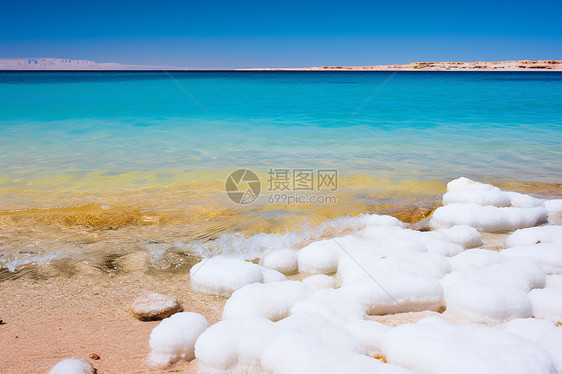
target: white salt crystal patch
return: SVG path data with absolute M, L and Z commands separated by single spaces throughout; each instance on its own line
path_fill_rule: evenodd
M 555 373 L 554 363 L 549 353 L 538 345 L 524 338 L 492 328 L 482 327 L 451 325 L 438 318 L 429 318 L 414 324 L 407 324 L 399 326 L 390 330 L 384 342 L 384 349 L 388 362 L 408 368 L 418 373 L 451 374 L 449 373 L 466 374 L 529 373 Z
M 513 230 L 521 228 L 532 227 L 547 221 L 546 207 L 525 208 L 485 206 L 474 204 L 460 204 L 454 203 L 438 208 L 434 213 L 429 223 L 434 227 L 439 228 L 451 227 L 455 225 L 467 225 L 475 228 L 480 231 L 493 232 Z
M 469 279 L 484 282 L 499 282 L 511 287 L 515 287 L 527 292 L 532 289 L 544 287 L 546 279 L 545 275 L 538 262 L 522 257 L 503 255 L 503 251 L 499 253 L 494 251 L 481 249 L 472 249 L 450 259 L 451 266 L 454 270 L 450 275 L 443 278 L 442 282 L 445 288 L 456 280 Z
M 192 288 L 197 291 L 209 294 L 229 297 L 236 290 L 248 284 L 259 282 L 263 282 L 264 278 L 261 266 L 238 259 L 221 257 L 215 257 L 213 258 L 205 259 L 192 267 L 190 271 Z
M 277 321 L 288 316 L 290 311 L 294 304 L 301 300 L 305 299 L 312 295 L 315 289 L 313 287 L 297 281 L 284 281 L 264 284 L 258 283 L 248 285 L 235 291 L 226 303 L 223 310 L 223 319 L 226 319 L 246 314 L 257 315 L 269 319 L 273 321 Z
M 464 320 L 471 322 L 489 324 L 494 324 L 507 321 L 516 318 L 526 318 L 532 316 L 532 311 L 531 304 L 526 293 L 519 288 L 511 287 L 504 283 L 500 282 L 488 282 L 471 279 L 466 279 L 452 283 L 445 291 L 446 313 L 455 319 Z
M 479 232 L 475 228 L 465 225 L 456 225 L 449 228 L 443 229 L 439 229 L 438 232 L 445 234 L 452 242 L 460 245 L 465 248 L 472 248 L 480 246 L 483 244 L 481 236 Z
M 151 366 L 159 368 L 163 368 L 173 364 L 181 360 L 190 361 L 194 358 L 194 346 L 197 339 L 208 327 L 206 319 L 201 315 L 197 313 L 187 312 L 182 312 L 174 314 L 170 317 L 165 319 L 151 331 L 149 343 L 151 350 L 148 361 Z
M 405 369 L 383 363 L 373 358 L 352 352 L 338 350 L 318 339 L 298 332 L 286 332 L 278 335 L 266 349 L 262 358 L 262 365 L 266 372 L 274 374 L 302 374 L 361 373 L 414 374 Z
M 383 342 L 391 328 L 378 322 L 365 320 L 357 320 L 349 323 L 345 326 L 346 330 L 352 334 L 366 349 L 366 354 L 370 356 L 381 355 L 383 354 Z
M 535 198 L 529 195 L 519 193 L 510 191 L 505 192 L 508 194 L 511 200 L 511 206 L 523 208 L 527 208 L 540 207 L 545 206 L 545 201 L 541 199 Z
M 284 274 L 291 274 L 296 272 L 298 264 L 297 259 L 298 252 L 294 250 L 288 249 L 281 249 L 269 253 L 261 260 L 260 264 L 266 268 L 272 269 L 280 272 Z
M 49 372 L 49 374 L 92 374 L 95 372 L 91 364 L 85 361 L 77 359 L 65 359 L 56 364 Z
M 440 283 L 437 279 L 429 277 L 421 277 L 402 272 L 403 273 L 374 273 L 374 277 L 376 281 L 366 276 L 351 282 L 346 283 L 339 289 L 345 296 L 350 298 L 362 305 L 366 313 L 370 315 L 380 315 L 398 313 L 411 311 L 412 312 L 428 310 L 437 311 L 444 304 L 443 297 L 443 289 Z
M 341 245 L 334 239 L 328 239 L 314 242 L 300 250 L 298 254 L 298 270 L 302 273 L 320 273 L 327 274 L 336 272 L 339 260 L 345 253 Z
M 554 215 L 558 216 L 562 215 L 562 199 L 557 199 L 553 200 L 546 200 L 545 202 L 545 206 L 548 212 L 548 215 Z
M 467 186 L 452 192 L 448 192 L 443 195 L 443 204 L 446 205 L 458 203 L 465 204 L 475 204 L 485 206 L 507 207 L 511 206 L 511 198 L 509 194 L 503 191 L 498 188 L 488 184 L 476 183 L 477 182 L 466 185 Z
M 393 226 L 402 227 L 404 224 L 396 218 L 391 216 L 386 215 L 368 214 L 365 221 L 366 227 L 381 226 Z
M 524 246 L 533 245 L 539 243 L 543 243 L 562 242 L 562 226 L 543 226 L 541 227 L 527 228 L 518 230 L 513 233 L 507 238 L 506 243 L 508 247 Z
M 546 319 L 555 322 L 555 323 L 562 322 L 562 288 L 558 287 L 551 287 L 553 288 L 535 289 L 530 291 L 528 295 L 532 305 L 532 313 L 535 318 Z
M 468 250 L 467 250 L 449 259 L 450 265 L 453 271 L 466 271 L 480 269 L 500 262 L 502 259 L 500 253 L 492 250 L 477 248 Z
M 562 288 L 562 275 L 558 274 L 554 275 L 548 275 L 546 276 L 546 280 L 545 287 L 549 288 L 558 287 Z
M 342 257 L 338 265 L 338 271 L 337 276 L 345 283 L 350 282 L 363 277 L 368 274 L 374 275 L 381 273 L 409 273 L 416 276 L 425 277 L 431 277 L 439 279 L 451 270 L 449 263 L 446 257 L 437 254 L 394 250 L 394 249 L 383 248 L 378 250 L 368 251 L 355 251 L 347 255 Z
M 455 179 L 448 182 L 447 187 L 447 192 L 455 192 L 464 188 L 469 185 L 477 182 L 465 177 L 462 177 Z
M 262 274 L 263 278 L 263 283 L 281 282 L 287 280 L 287 277 L 283 274 L 275 270 L 261 267 Z
M 364 372 L 379 372 L 380 368 L 383 364 L 377 362 L 373 359 L 353 352 L 339 351 L 325 344 L 321 341 L 300 333 L 292 332 L 294 333 L 283 333 L 276 337 L 265 352 L 262 358 L 262 364 L 268 373 L 280 374 L 291 373 L 297 374 L 301 373 L 306 374 L 323 373 Z M 292 359 L 285 359 L 289 357 Z
M 365 315 L 362 305 L 344 295 L 340 290 L 328 289 L 322 289 L 317 291 L 310 297 L 304 300 L 297 302 L 291 309 L 291 314 L 317 314 L 322 316 L 334 323 L 342 325 L 351 321 L 364 319 Z
M 311 286 L 317 289 L 332 288 L 333 288 L 335 284 L 335 280 L 331 277 L 327 275 L 323 274 L 317 274 L 308 277 L 302 280 L 302 282 Z
M 541 243 L 528 246 L 514 247 L 501 251 L 502 255 L 525 258 L 533 260 L 540 264 L 543 270 L 547 274 L 562 274 L 562 242 L 558 242 L 556 243 Z
M 538 339 L 537 342 L 540 346 L 547 350 L 551 355 L 554 361 L 555 366 L 558 373 L 562 373 L 562 327 L 558 327 L 547 332 Z
M 197 358 L 199 371 L 205 373 L 246 373 L 261 372 L 261 358 L 263 351 L 276 333 L 274 323 L 265 318 L 253 315 L 245 315 L 218 322 L 209 328 L 200 336 L 195 345 L 195 354 Z
M 456 255 L 464 251 L 464 249 L 461 245 L 441 240 L 434 239 L 429 237 L 423 237 L 419 238 L 426 248 L 427 252 L 439 255 L 448 257 Z
M 510 321 L 504 326 L 503 331 L 512 333 L 528 339 L 536 342 L 538 338 L 547 332 L 555 328 L 555 324 L 550 321 L 532 318 L 522 318 L 520 319 L 514 319 Z
M 339 325 L 318 314 L 313 314 L 300 313 L 294 314 L 274 324 L 280 332 L 296 332 L 308 335 L 321 341 L 331 346 L 340 350 L 355 352 L 362 354 L 366 353 L 365 347 L 345 329 Z

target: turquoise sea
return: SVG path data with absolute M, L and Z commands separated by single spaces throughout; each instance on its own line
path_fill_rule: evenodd
M 0 221 L 4 234 L 0 249 L 12 254 L 15 247 L 33 250 L 69 248 L 131 248 L 142 243 L 205 240 L 236 232 L 274 232 L 306 219 L 308 213 L 331 218 L 354 212 L 388 210 L 399 196 L 418 196 L 414 206 L 429 209 L 437 203 L 448 180 L 462 176 L 491 182 L 548 183 L 550 194 L 562 180 L 562 72 L 316 72 L 0 72 Z M 337 169 L 340 176 L 338 203 L 327 206 L 308 205 L 289 209 L 278 204 L 236 205 L 223 192 L 228 173 L 238 168 L 250 168 L 263 178 L 271 168 Z M 83 228 L 122 229 L 104 232 L 105 237 L 85 240 L 77 230 Z M 48 228 L 39 235 L 40 224 Z
M 562 182 L 562 73 L 539 72 L 187 72 L 4 72 L 0 74 L 0 188 L 23 186 L 30 180 L 64 174 L 73 175 L 71 183 L 79 183 L 90 172 L 118 173 L 163 170 L 186 172 L 225 168 L 270 166 L 274 165 L 331 166 L 357 174 L 451 178 L 460 175 L 477 178 L 493 176 L 499 178 Z M 139 178 L 138 184 L 158 182 Z

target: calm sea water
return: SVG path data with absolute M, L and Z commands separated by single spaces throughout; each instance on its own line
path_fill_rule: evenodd
M 256 245 L 227 236 L 235 232 L 251 233 L 281 231 L 307 220 L 314 225 L 324 217 L 337 217 L 352 212 L 381 212 L 397 203 L 396 197 L 415 194 L 432 197 L 408 206 L 431 207 L 443 192 L 446 181 L 460 176 L 499 181 L 562 182 L 562 73 L 538 72 L 175 72 L 169 75 L 161 72 L 0 72 L 0 267 L 11 269 L 71 257 L 83 262 L 96 257 L 100 269 L 118 257 L 149 252 L 153 260 L 175 250 L 178 263 L 182 263 L 185 251 L 200 253 L 199 241 L 222 238 L 206 250 L 216 247 L 236 252 Z M 272 168 L 336 168 L 342 177 L 337 204 L 291 208 L 280 205 L 235 206 L 224 194 L 224 180 L 230 171 L 248 167 L 262 175 Z M 302 229 L 300 234 L 307 240 L 317 235 L 314 230 Z
M 59 72 L 7 73 L 0 73 L 0 186 L 28 188 L 31 180 L 40 188 L 45 177 L 67 175 L 59 188 L 94 188 L 105 178 L 123 173 L 142 172 L 119 182 L 140 185 L 164 182 L 177 173 L 275 165 L 331 166 L 356 174 L 452 178 L 460 175 L 562 182 L 562 73 L 528 72 L 187 72 L 166 74 L 161 72 Z M 95 173 L 97 180 L 88 185 L 90 173 Z

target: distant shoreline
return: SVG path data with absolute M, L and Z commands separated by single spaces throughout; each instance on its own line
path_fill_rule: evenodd
M 500 61 L 486 62 L 482 61 L 470 62 L 417 62 L 406 64 L 380 65 L 366 66 L 327 66 L 303 68 L 265 68 L 243 69 L 235 69 L 238 71 L 530 71 L 562 71 L 562 60 L 539 60 L 535 61 L 527 60 L 517 60 L 515 61 Z
M 534 61 L 528 60 L 498 61 L 486 62 L 482 61 L 470 62 L 415 62 L 407 64 L 376 65 L 368 66 L 322 66 L 298 68 L 247 68 L 225 69 L 202 69 L 173 66 L 135 65 L 126 65 L 112 62 L 102 63 L 86 60 L 76 60 L 52 58 L 24 58 L 20 59 L 0 59 L 0 72 L 22 71 L 29 72 L 51 72 L 55 71 L 88 72 L 96 71 L 109 72 L 161 72 L 165 71 L 174 72 L 223 72 L 240 71 L 244 72 L 255 71 L 288 71 L 295 72 L 302 71 L 306 72 L 315 71 L 402 71 L 562 71 L 562 60 L 540 60 Z

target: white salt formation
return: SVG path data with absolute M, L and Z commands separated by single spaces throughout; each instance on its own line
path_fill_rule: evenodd
M 547 221 L 547 209 L 545 205 L 545 201 L 525 195 L 519 193 L 504 191 L 490 185 L 471 181 L 465 178 L 461 178 L 450 182 L 447 187 L 448 191 L 443 197 L 444 206 L 437 209 L 431 219 L 431 225 L 437 228 L 458 225 L 468 225 L 482 231 L 491 232 L 506 231 L 535 226 Z
M 65 359 L 54 366 L 49 372 L 49 374 L 91 374 L 95 373 L 95 371 L 91 364 L 83 360 L 73 359 Z
M 175 313 L 170 317 L 165 319 L 151 331 L 149 343 L 151 350 L 148 361 L 151 366 L 158 368 L 164 368 L 181 360 L 190 361 L 194 358 L 194 347 L 197 339 L 208 327 L 206 319 L 200 314 L 188 312 Z
M 268 281 L 275 281 L 286 280 L 285 276 L 278 272 L 273 270 L 264 268 L 258 265 L 234 258 L 215 257 L 213 258 L 205 259 L 191 268 L 190 272 L 191 278 L 191 285 L 197 291 L 214 295 L 229 297 L 235 290 L 239 289 L 248 284 L 255 283 L 260 283 Z
M 384 352 L 389 363 L 393 363 L 410 369 L 418 373 L 433 373 L 437 374 L 462 373 L 488 373 L 492 374 L 503 373 L 556 373 L 552 356 L 543 348 L 529 340 L 493 328 L 451 325 L 438 318 L 429 318 L 414 324 L 407 324 L 391 329 L 388 333 L 384 343 Z
M 280 249 L 282 250 L 277 250 L 270 253 L 263 258 L 261 262 L 261 265 L 267 268 L 275 270 L 284 274 L 292 274 L 296 272 L 298 264 L 297 259 L 298 252 L 294 250 L 290 249 Z
M 249 314 L 261 316 L 274 321 L 287 317 L 292 306 L 299 301 L 307 298 L 314 292 L 314 288 L 301 282 L 291 281 L 284 281 L 265 284 L 256 283 L 245 286 L 234 292 L 225 305 L 223 312 L 223 319 L 227 319 L 236 316 Z
M 190 270 L 193 289 L 206 293 L 227 297 L 222 320 L 206 330 L 206 322 L 179 324 L 154 334 L 153 361 L 166 366 L 179 358 L 192 359 L 194 350 L 200 372 L 205 373 L 435 373 L 562 373 L 562 327 L 557 327 L 562 321 L 562 227 L 547 223 L 547 216 L 556 213 L 559 203 L 501 189 L 464 178 L 449 182 L 442 206 L 435 211 L 430 221 L 434 229 L 427 232 L 412 230 L 391 216 L 365 215 L 349 218 L 350 227 L 338 220 L 339 235 L 318 235 L 315 240 L 273 234 L 270 244 L 266 233 L 251 240 L 260 245 L 250 252 L 259 255 L 253 258 L 246 252 L 236 259 L 232 248 L 223 248 L 219 257 L 204 260 Z M 494 243 L 484 243 L 480 231 L 508 231 L 507 248 L 485 249 L 483 245 L 496 248 L 502 234 L 494 236 Z M 376 318 L 398 324 L 417 319 L 410 312 L 430 312 L 443 315 L 393 327 L 369 320 Z M 260 265 L 242 260 L 258 258 Z M 370 317 L 402 313 L 396 316 Z

